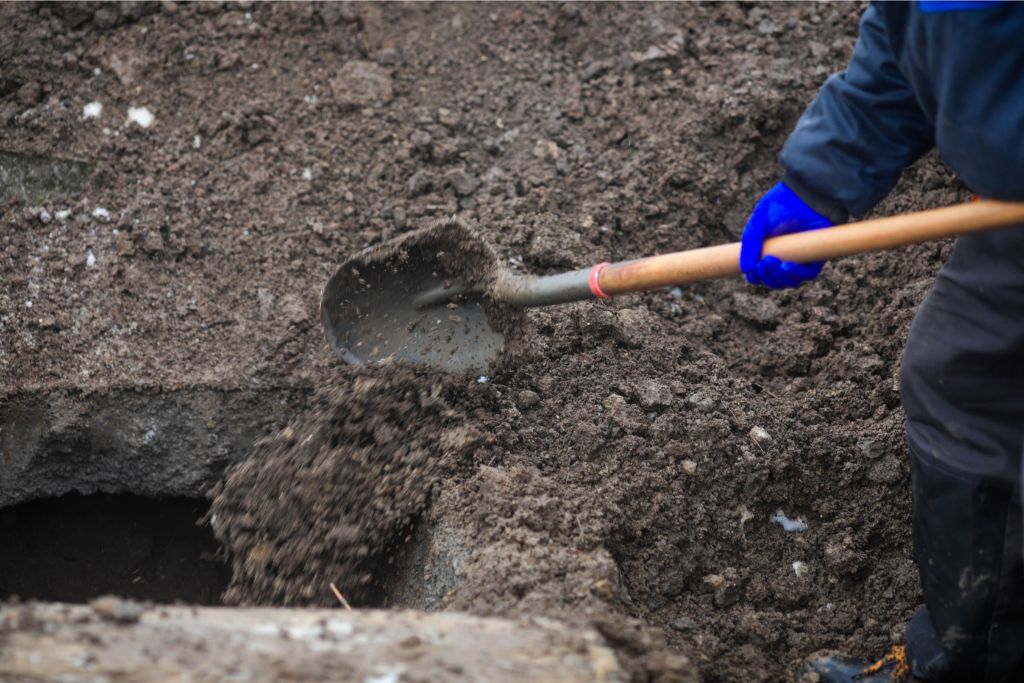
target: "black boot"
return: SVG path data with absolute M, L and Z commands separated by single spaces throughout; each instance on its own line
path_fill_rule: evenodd
M 917 680 L 909 676 L 909 668 L 901 647 L 895 649 L 878 663 L 827 651 L 815 654 L 805 660 L 800 672 L 799 683 L 893 683 L 898 681 L 902 683 L 911 683 Z
M 976 683 L 1020 683 L 1024 678 L 1024 569 L 1021 546 L 1022 534 L 1019 489 L 1004 482 L 957 471 L 932 457 L 921 453 L 911 444 L 914 505 L 913 528 L 915 558 L 919 567 L 926 606 L 918 610 L 906 629 L 906 647 L 912 672 L 918 677 L 938 683 L 969 681 Z

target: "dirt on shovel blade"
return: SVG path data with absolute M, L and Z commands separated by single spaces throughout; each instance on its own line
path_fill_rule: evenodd
M 325 286 L 321 308 L 325 336 L 339 355 L 349 363 L 372 363 L 383 360 L 405 360 L 456 372 L 467 370 L 482 373 L 505 347 L 504 327 L 516 334 L 513 312 L 480 296 L 444 299 L 427 306 L 416 305 L 417 296 L 439 287 L 459 286 L 467 290 L 484 290 L 493 279 L 497 266 L 495 254 L 461 220 L 451 218 L 361 253 L 343 264 Z

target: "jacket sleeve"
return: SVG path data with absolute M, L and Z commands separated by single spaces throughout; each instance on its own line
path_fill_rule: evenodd
M 783 148 L 781 162 L 786 171 L 784 181 L 810 206 L 836 223 L 862 216 L 884 198 L 896 184 L 902 171 L 934 145 L 933 125 L 920 107 L 910 84 L 900 71 L 892 52 L 884 18 L 873 3 L 862 16 L 859 35 L 848 71 L 830 76 L 800 119 Z

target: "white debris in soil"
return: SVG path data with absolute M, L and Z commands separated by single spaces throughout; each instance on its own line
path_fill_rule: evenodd
M 679 287 L 673 287 L 670 291 L 670 295 L 674 298 L 678 299 L 683 296 L 683 290 Z
M 193 139 L 193 145 L 194 149 L 200 149 L 202 144 L 200 135 L 195 135 Z
M 90 118 L 97 118 L 101 115 L 103 108 L 102 104 L 96 100 L 87 104 L 83 108 L 83 118 L 89 119 Z
M 128 110 L 128 114 L 126 123 L 135 123 L 143 128 L 149 128 L 153 123 L 155 118 L 153 114 L 148 108 L 144 107 L 135 108 L 131 106 Z
M 477 382 L 481 384 L 486 383 L 487 383 L 489 379 L 486 375 L 481 375 L 477 380 Z
M 766 430 L 758 425 L 751 428 L 749 434 L 750 438 L 758 445 L 763 446 L 771 442 L 772 438 Z
M 741 504 L 737 509 L 737 511 L 740 517 L 740 523 L 741 527 L 748 521 L 752 520 L 755 516 L 753 514 L 746 505 Z
M 91 250 L 87 250 L 85 265 L 90 268 L 95 266 L 96 258 L 94 254 Z
M 92 213 L 93 217 L 104 222 L 110 221 L 110 212 L 106 208 L 100 207 L 95 207 Z
M 32 308 L 33 304 L 34 303 L 30 300 L 28 300 L 25 302 L 25 306 L 28 308 Z
M 692 460 L 687 460 L 681 461 L 681 466 L 684 473 L 688 475 L 692 475 L 696 473 L 697 469 L 697 464 Z
M 95 67 L 93 71 L 94 76 L 98 76 L 101 75 L 102 71 L 101 71 L 100 67 Z
M 303 96 L 303 101 L 309 104 L 316 104 L 318 101 L 318 96 L 313 94 Z
M 806 575 L 808 573 L 809 569 L 808 565 L 804 562 L 800 561 L 796 561 L 792 563 L 792 567 L 795 574 L 799 577 Z
M 780 508 L 775 514 L 770 516 L 768 521 L 781 525 L 786 532 L 801 532 L 806 531 L 808 527 L 806 521 L 801 517 L 794 519 L 787 517 Z
M 44 224 L 49 224 L 52 220 L 53 217 L 48 210 L 43 209 L 38 216 L 39 221 Z
M 67 220 L 71 215 L 71 210 L 59 210 L 54 213 L 54 217 L 62 221 Z
M 403 671 L 403 669 L 399 668 L 400 669 L 387 671 L 381 675 L 377 675 L 364 678 L 363 683 L 398 683 L 399 678 Z
M 152 429 L 147 430 L 143 436 L 143 444 L 146 445 L 150 444 L 155 438 L 157 434 L 156 430 Z
M 307 181 L 311 181 L 313 177 L 312 172 L 310 168 L 305 168 L 302 173 L 302 178 Z

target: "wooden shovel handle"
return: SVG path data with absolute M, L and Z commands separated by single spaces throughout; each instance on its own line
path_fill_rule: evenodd
M 804 263 L 887 249 L 976 232 L 1017 225 L 1024 226 L 1024 202 L 984 201 L 845 224 L 835 227 L 781 236 L 766 241 L 763 252 L 784 260 Z M 731 243 L 610 264 L 602 268 L 597 276 L 600 290 L 609 295 L 640 291 L 739 274 L 740 243 Z

